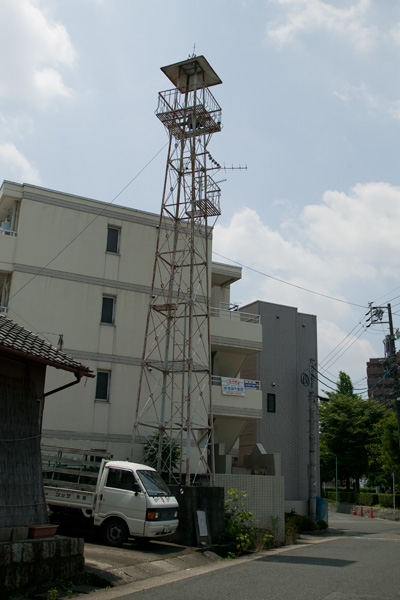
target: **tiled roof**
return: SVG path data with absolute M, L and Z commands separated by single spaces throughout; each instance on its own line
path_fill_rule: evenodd
M 8 350 L 12 353 L 22 356 L 34 361 L 75 373 L 76 375 L 94 377 L 93 372 L 88 368 L 81 364 L 35 334 L 24 328 L 0 312 L 0 350 Z

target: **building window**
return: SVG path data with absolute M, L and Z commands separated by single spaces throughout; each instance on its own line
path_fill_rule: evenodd
M 96 379 L 96 392 L 95 399 L 98 401 L 102 401 L 109 402 L 110 375 L 110 371 L 98 371 Z
M 267 396 L 267 411 L 270 412 L 275 413 L 276 411 L 276 394 L 268 393 Z
M 120 232 L 121 232 L 120 228 L 109 226 L 107 228 L 107 244 L 106 251 L 113 253 L 119 253 L 120 243 Z
M 103 296 L 102 301 L 101 323 L 114 324 L 115 307 L 115 298 L 110 296 Z

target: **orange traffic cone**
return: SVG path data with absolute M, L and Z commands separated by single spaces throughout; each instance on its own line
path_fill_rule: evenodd
M 361 505 L 360 510 L 360 516 L 363 517 L 363 508 Z
M 374 514 L 373 516 L 373 509 L 371 506 L 370 511 L 370 518 L 373 518 Z
M 355 517 L 357 513 L 356 512 L 356 508 L 357 507 L 353 506 L 353 511 L 352 513 Z

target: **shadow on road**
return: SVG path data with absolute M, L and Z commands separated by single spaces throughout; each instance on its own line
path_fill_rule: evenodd
M 328 567 L 346 567 L 358 562 L 349 560 L 335 559 L 324 558 L 314 557 L 294 556 L 280 555 L 272 555 L 257 559 L 258 561 L 271 562 L 286 564 L 291 564 L 308 565 Z

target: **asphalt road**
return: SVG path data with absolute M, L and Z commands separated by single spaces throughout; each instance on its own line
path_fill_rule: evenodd
M 253 559 L 248 558 L 225 561 L 217 568 L 192 576 L 186 572 L 180 580 L 173 581 L 167 577 L 154 582 L 150 589 L 133 591 L 124 586 L 118 590 L 112 590 L 109 597 L 114 599 L 139 600 L 291 600 L 400 600 L 400 523 L 341 514 L 330 514 L 330 527 L 338 528 L 338 532 L 328 537 L 318 538 L 311 544 L 302 544 L 301 540 L 296 545 L 265 553 Z

